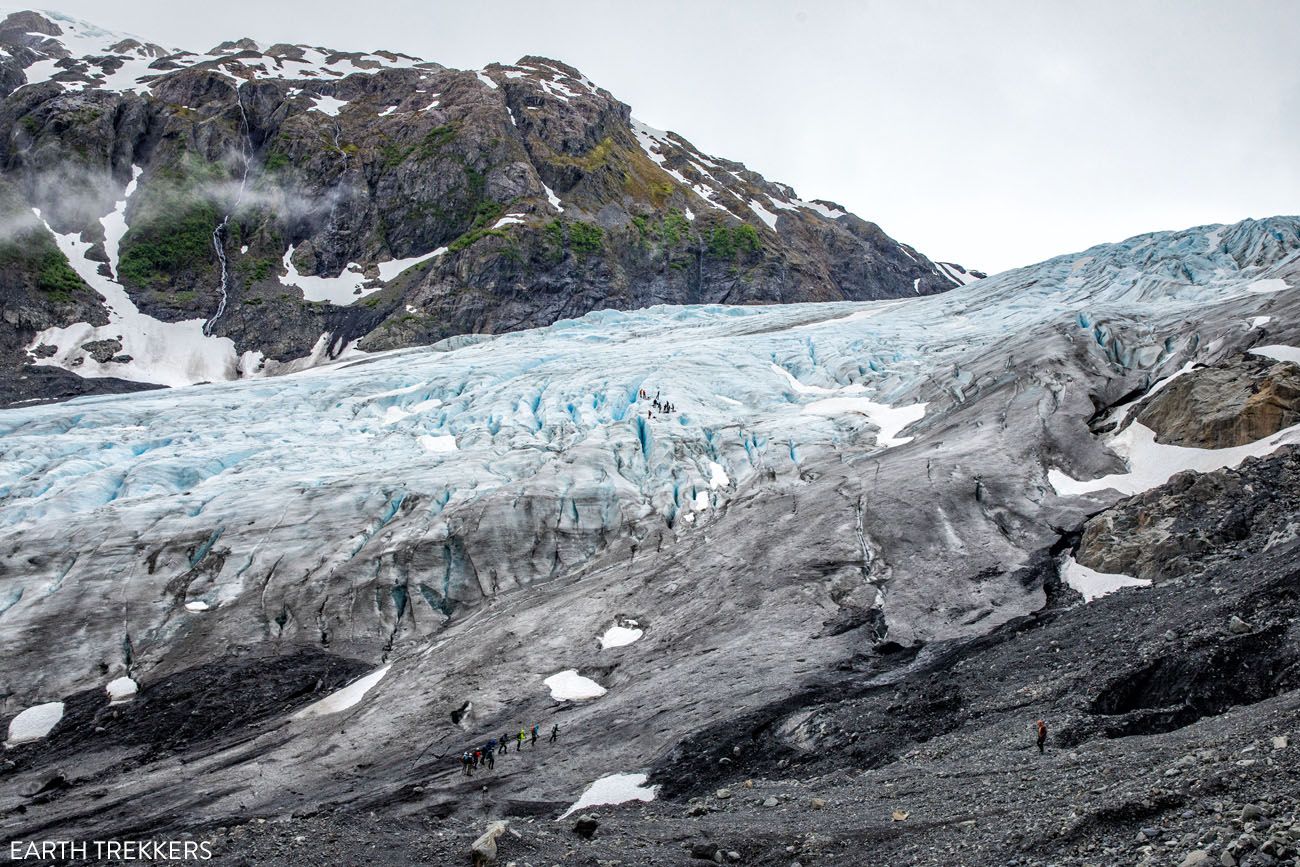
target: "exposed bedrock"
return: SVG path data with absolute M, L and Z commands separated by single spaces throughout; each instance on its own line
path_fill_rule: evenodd
M 1199 368 L 1177 377 L 1142 404 L 1135 418 L 1156 432 L 1156 442 L 1199 448 L 1226 448 L 1253 442 L 1300 422 L 1300 365 L 1257 356 L 1243 356 L 1211 367 Z

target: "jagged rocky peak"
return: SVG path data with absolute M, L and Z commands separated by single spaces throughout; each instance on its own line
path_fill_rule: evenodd
M 632 108 L 564 61 L 536 56 L 464 71 L 384 50 L 359 52 L 242 38 L 220 42 L 206 54 L 172 50 L 61 15 L 19 14 L 5 26 L 15 48 L 0 58 L 7 149 L 0 191 L 8 216 L 31 224 L 47 256 L 66 260 L 66 269 L 41 268 L 38 256 L 0 278 L 23 315 L 0 326 L 0 367 L 57 367 L 67 388 L 87 379 L 176 384 L 262 375 L 326 361 L 344 351 L 373 351 L 539 326 L 604 308 L 631 309 L 661 304 L 758 304 L 908 297 L 946 291 L 969 281 L 971 271 L 937 263 L 827 199 L 806 199 L 735 160 L 699 151 L 684 135 L 659 131 L 633 118 Z M 104 362 L 84 346 L 120 339 L 123 348 Z M 70 184 L 84 191 L 75 198 L 55 194 Z
M 260 53 L 260 47 L 257 42 L 248 37 L 236 40 L 223 42 L 208 51 L 207 54 L 213 56 L 219 56 L 244 52 L 256 52 Z

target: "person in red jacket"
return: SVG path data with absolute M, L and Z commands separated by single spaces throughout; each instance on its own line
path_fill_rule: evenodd
M 1044 720 L 1041 719 L 1036 722 L 1037 735 L 1037 739 L 1036 743 L 1041 755 L 1044 751 L 1047 736 L 1047 727 Z

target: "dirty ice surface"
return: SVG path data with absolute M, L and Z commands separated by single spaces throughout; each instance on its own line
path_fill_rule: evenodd
M 593 806 L 622 804 L 631 801 L 650 801 L 654 799 L 656 787 L 643 785 L 647 782 L 647 774 L 635 773 L 608 775 L 593 782 L 582 794 L 579 799 L 558 818 L 562 819 L 582 809 Z

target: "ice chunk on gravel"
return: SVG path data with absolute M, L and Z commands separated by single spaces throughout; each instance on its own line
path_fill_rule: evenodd
M 123 676 L 111 681 L 105 686 L 111 703 L 124 702 L 134 698 L 138 691 L 138 685 L 131 677 Z

